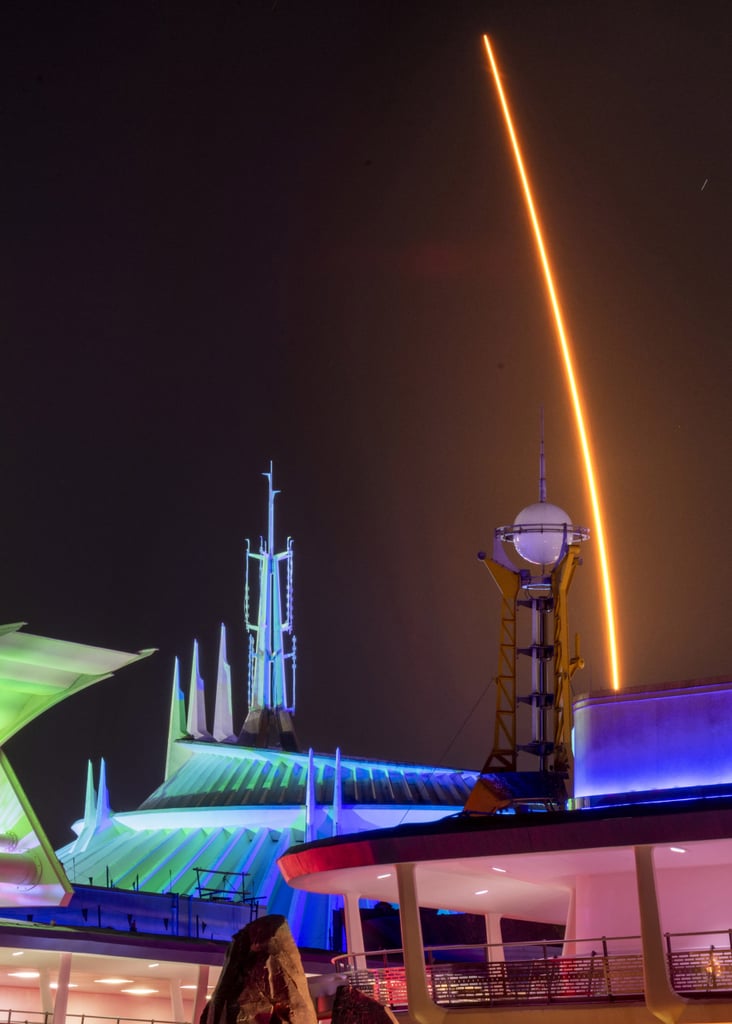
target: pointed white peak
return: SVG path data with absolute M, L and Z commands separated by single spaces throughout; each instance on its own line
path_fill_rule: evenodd
M 171 739 L 185 738 L 188 734 L 186 724 L 185 699 L 180 682 L 180 664 L 177 656 L 174 662 L 174 667 L 170 715 L 170 735 Z
M 206 717 L 204 683 L 199 670 L 198 642 L 194 639 L 193 656 L 190 681 L 187 726 L 188 732 L 194 739 L 211 739 L 206 723 Z
M 110 808 L 109 797 L 106 779 L 106 766 L 105 761 L 102 757 L 100 763 L 99 780 L 96 810 L 94 824 L 95 831 L 100 831 L 109 823 L 110 817 Z
M 96 815 L 96 793 L 93 780 L 93 768 L 91 760 L 87 761 L 87 771 L 83 827 L 84 829 L 93 828 Z
M 311 747 L 308 753 L 308 762 L 306 784 L 306 831 L 305 842 L 313 842 L 317 837 L 317 832 L 315 818 L 316 799 L 315 782 L 315 772 L 314 753 Z
M 217 742 L 236 743 L 233 727 L 233 721 L 230 665 L 227 660 L 226 639 L 226 630 L 224 624 L 221 624 L 214 716 L 213 737 Z
M 178 740 L 189 738 L 186 721 L 185 697 L 180 684 L 180 669 L 179 660 L 176 656 L 174 663 L 174 667 L 171 700 L 165 766 L 165 777 L 166 781 L 172 774 L 175 768 L 175 745 Z

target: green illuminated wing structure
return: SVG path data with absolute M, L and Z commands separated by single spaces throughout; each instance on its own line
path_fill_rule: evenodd
M 151 649 L 136 654 L 115 651 L 41 637 L 20 632 L 24 622 L 0 626 L 0 906 L 25 906 L 64 905 L 72 895 L 71 886 L 2 748 L 10 737 L 43 712 L 67 697 L 109 676 L 119 669 L 153 653 Z

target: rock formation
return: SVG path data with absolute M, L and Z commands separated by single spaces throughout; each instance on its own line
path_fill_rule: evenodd
M 354 987 L 349 985 L 343 985 L 337 990 L 332 1010 L 332 1024 L 396 1024 L 396 1019 L 392 1011 L 375 1000 L 364 994 Z
M 202 1013 L 200 1024 L 318 1024 L 299 953 L 285 918 L 279 915 L 268 915 L 252 922 L 234 936 L 229 947 L 222 972 L 209 1004 Z

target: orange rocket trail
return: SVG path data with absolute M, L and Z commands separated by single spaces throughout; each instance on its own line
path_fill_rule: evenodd
M 590 443 L 570 343 L 565 329 L 558 296 L 540 224 L 507 101 L 488 37 L 484 34 L 483 39 L 515 159 L 542 269 L 575 416 L 585 469 L 594 522 L 595 537 L 598 547 L 604 598 L 609 654 L 610 675 L 613 689 L 620 689 L 613 591 L 602 511 Z

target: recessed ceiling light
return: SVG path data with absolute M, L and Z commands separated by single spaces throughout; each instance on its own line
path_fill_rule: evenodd
M 387 874 L 383 874 L 377 875 L 377 879 L 384 879 L 392 877 L 391 873 L 385 873 Z
M 24 951 L 16 951 L 12 953 L 12 955 L 13 957 L 22 956 L 24 955 Z
M 502 867 L 493 866 L 492 869 L 494 872 L 503 873 L 507 873 L 507 869 L 501 868 Z
M 33 970 L 24 970 L 20 971 L 9 972 L 8 976 L 13 977 L 29 979 L 34 978 L 40 978 L 40 972 Z
M 159 962 L 151 962 L 153 963 L 149 963 L 148 966 L 150 968 L 155 968 L 159 966 Z
M 684 848 L 672 846 L 673 847 L 670 847 L 671 852 L 678 853 L 686 853 L 686 849 Z
M 49 986 L 52 989 L 58 989 L 58 982 L 51 982 Z M 66 987 L 70 989 L 79 987 L 74 983 L 69 983 Z
M 99 983 L 112 985 L 133 984 L 133 979 L 120 978 L 114 977 L 109 978 L 95 979 L 95 983 Z
M 185 985 L 180 985 L 179 987 L 184 990 L 197 990 L 197 985 L 193 984 L 183 984 Z
M 145 987 L 139 986 L 141 987 L 127 988 L 121 990 L 123 993 L 137 995 L 147 995 L 154 994 L 158 992 L 158 990 L 153 988 Z
M 490 891 L 487 889 L 482 889 L 484 890 L 479 890 L 474 893 L 476 895 L 483 895 L 488 893 Z

